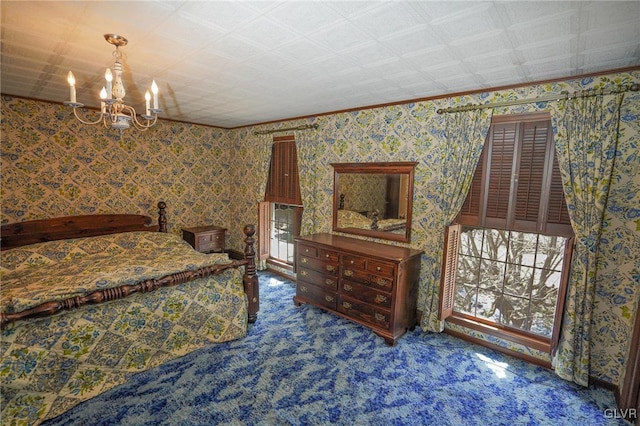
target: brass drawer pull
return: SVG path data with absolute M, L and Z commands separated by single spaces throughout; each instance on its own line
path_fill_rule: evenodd
M 331 302 L 335 301 L 333 300 L 335 299 L 331 296 L 327 295 L 325 297 L 326 301 Z
M 326 255 L 325 253 L 325 257 L 328 258 L 331 256 L 327 253 Z
M 351 259 L 350 264 L 354 264 L 355 263 L 353 259 L 352 261 Z
M 377 313 L 375 313 L 375 319 L 379 321 L 383 321 L 387 319 L 386 318 L 384 315 Z
M 309 251 L 308 247 L 306 250 L 305 248 L 305 252 L 308 253 Z
M 381 271 L 381 267 L 377 266 L 379 267 L 376 267 L 376 271 Z
M 307 287 L 305 286 L 300 286 L 299 288 L 301 292 L 307 292 Z
M 326 265 L 326 270 L 330 272 L 333 272 L 335 270 L 335 266 L 333 265 Z
M 309 260 L 305 257 L 301 257 L 301 263 L 307 263 L 308 261 Z
M 379 294 L 377 296 L 376 294 L 375 301 L 377 303 L 383 303 L 387 301 L 387 297 Z
M 300 271 L 301 276 L 307 276 L 307 272 L 303 270 L 304 271 Z
M 349 277 L 353 275 L 354 274 L 352 270 L 348 270 L 348 269 L 344 271 L 344 275 Z
M 343 288 L 344 288 L 345 291 L 351 292 L 353 289 L 353 287 L 352 286 L 348 284 L 344 284 Z
M 381 286 L 385 286 L 390 283 L 389 282 L 388 280 L 381 278 L 377 280 L 377 284 Z
M 352 304 L 348 302 L 343 302 L 343 307 L 347 309 L 351 309 L 352 308 Z
M 334 283 L 335 282 L 331 279 L 326 279 L 325 282 L 326 285 L 333 285 Z

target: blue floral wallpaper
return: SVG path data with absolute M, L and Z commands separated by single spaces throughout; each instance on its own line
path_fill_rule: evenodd
M 333 162 L 418 161 L 414 185 L 412 239 L 410 246 L 424 250 L 418 306 L 425 306 L 426 287 L 439 275 L 444 230 L 434 229 L 432 219 L 436 213 L 442 165 L 439 160 L 444 141 L 444 119 L 436 110 L 457 105 L 526 99 L 556 93 L 640 82 L 640 72 L 633 71 L 476 94 L 326 115 L 259 126 L 228 130 L 175 122 L 164 121 L 147 132 L 125 131 L 121 137 L 105 129 L 83 126 L 71 119 L 71 111 L 60 105 L 8 97 L 2 97 L 2 223 L 61 215 L 112 212 L 129 212 L 155 215 L 155 203 L 161 199 L 167 201 L 170 231 L 178 233 L 181 226 L 212 223 L 228 227 L 228 247 L 242 250 L 241 227 L 246 223 L 257 223 L 257 204 L 263 196 L 272 136 L 257 136 L 254 131 L 313 123 L 320 124 L 317 130 L 295 132 L 298 149 L 301 188 L 304 204 L 303 233 L 330 232 L 332 220 Z M 640 291 L 640 154 L 639 93 L 627 93 L 623 102 L 619 144 L 600 251 L 597 291 L 592 328 L 591 376 L 616 385 L 622 383 L 627 352 Z M 540 359 L 548 359 L 548 355 L 448 324 L 447 327 Z M 539 102 L 495 109 L 495 115 L 549 110 L 549 103 Z

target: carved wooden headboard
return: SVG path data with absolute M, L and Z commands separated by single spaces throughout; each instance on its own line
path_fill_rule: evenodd
M 41 242 L 73 238 L 96 236 L 122 232 L 143 231 L 154 231 L 167 232 L 165 210 L 167 204 L 161 201 L 158 205 L 158 225 L 152 225 L 153 221 L 150 216 L 129 214 L 108 214 L 71 216 L 28 221 L 2 225 L 0 229 L 0 250 L 8 249 Z

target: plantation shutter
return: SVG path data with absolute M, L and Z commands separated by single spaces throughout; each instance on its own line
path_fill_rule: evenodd
M 299 183 L 299 177 L 297 159 L 297 152 L 294 135 L 288 136 L 274 137 L 273 141 L 270 167 L 264 200 L 277 203 L 301 206 L 302 204 Z
M 268 259 L 270 252 L 270 216 L 271 212 L 270 207 L 270 201 L 259 202 L 259 214 L 258 247 L 258 260 L 264 260 Z
M 444 245 L 445 249 L 442 264 L 442 270 L 440 288 L 440 294 L 438 316 L 438 320 L 443 320 L 452 315 L 454 306 L 455 286 L 459 249 L 460 237 L 462 226 L 458 224 L 454 224 L 447 227 L 445 231 L 445 238 Z
M 466 225 L 561 235 L 572 235 L 567 208 L 564 198 L 560 173 L 553 145 L 549 114 L 532 114 L 511 116 L 494 116 L 491 127 L 472 182 L 471 189 L 455 222 Z
M 502 228 L 506 227 L 511 195 L 511 177 L 512 179 L 516 136 L 516 126 L 512 123 L 508 124 L 492 125 L 490 132 L 490 136 L 487 171 L 489 171 L 487 193 L 484 212 L 485 220 L 485 224 L 498 228 Z

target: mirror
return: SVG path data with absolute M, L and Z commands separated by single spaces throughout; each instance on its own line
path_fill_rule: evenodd
M 391 162 L 389 163 L 333 163 L 334 175 L 333 228 L 334 231 L 410 243 L 414 169 L 417 162 Z

